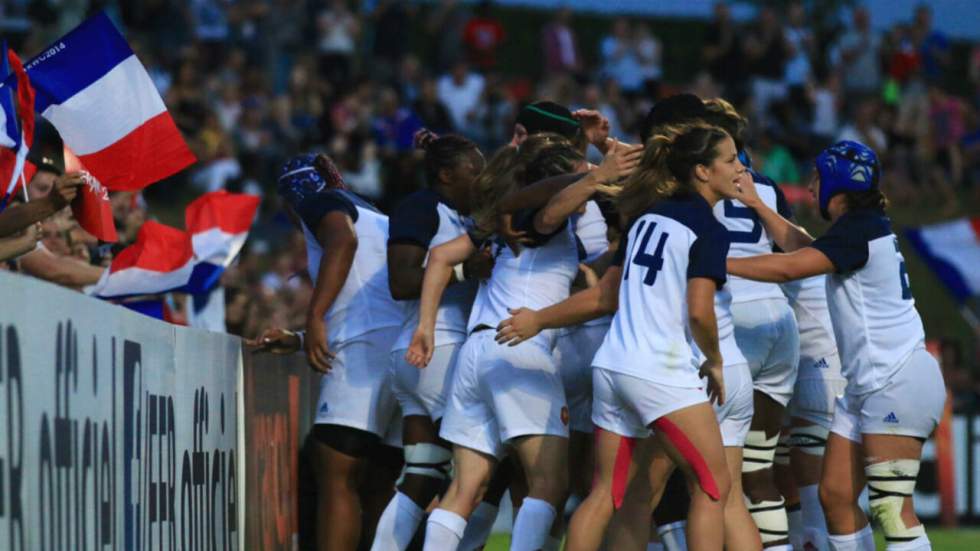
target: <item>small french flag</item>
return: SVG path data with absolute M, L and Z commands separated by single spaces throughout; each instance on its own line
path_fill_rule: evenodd
M 97 178 L 87 171 L 75 154 L 65 145 L 63 149 L 65 168 L 65 172 L 80 172 L 86 185 L 80 187 L 78 195 L 71 205 L 72 211 L 80 226 L 86 231 L 101 241 L 111 243 L 119 241 L 115 225 L 112 207 L 106 188 L 99 182 Z
M 148 221 L 143 224 L 138 233 L 136 242 L 123 250 L 117 255 L 98 283 L 88 293 L 103 298 L 118 298 L 137 295 L 164 293 L 188 285 L 195 265 L 193 249 L 190 237 L 186 232 L 154 221 Z
M 110 191 L 135 191 L 172 175 L 196 161 L 183 139 L 146 70 L 108 17 L 101 12 L 84 22 L 30 61 L 25 67 L 36 92 L 36 109 L 57 128 L 66 145 L 73 150 L 90 173 Z
M 203 194 L 185 209 L 185 226 L 191 238 L 194 253 L 198 262 L 186 291 L 193 294 L 205 293 L 214 287 L 223 272 L 237 256 L 244 245 L 261 199 L 254 195 L 230 193 L 224 190 Z
M 35 94 L 19 58 L 4 42 L 0 48 L 0 107 L 0 212 L 6 206 L 19 183 L 26 182 L 25 166 L 27 154 L 33 142 L 35 116 L 34 112 Z

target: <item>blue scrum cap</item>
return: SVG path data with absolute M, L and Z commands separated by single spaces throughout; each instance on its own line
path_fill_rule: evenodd
M 859 142 L 845 140 L 837 143 L 821 152 L 814 161 L 820 180 L 820 185 L 818 201 L 821 214 L 826 220 L 830 218 L 827 210 L 830 199 L 839 193 L 867 191 L 877 189 L 880 175 L 880 165 L 876 153 L 870 148 Z

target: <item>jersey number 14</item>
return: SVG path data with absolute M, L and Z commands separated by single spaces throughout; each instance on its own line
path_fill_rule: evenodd
M 648 268 L 643 280 L 644 285 L 651 286 L 655 283 L 658 273 L 663 267 L 663 252 L 665 244 L 669 234 L 665 232 L 661 234 L 655 249 L 652 255 L 647 253 L 647 251 L 653 232 L 657 225 L 655 221 L 647 225 L 647 221 L 643 220 L 639 224 L 636 235 L 643 234 L 632 261 L 627 266 L 624 273 L 624 280 L 628 280 L 631 263 Z

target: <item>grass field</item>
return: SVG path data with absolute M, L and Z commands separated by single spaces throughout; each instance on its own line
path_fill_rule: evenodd
M 980 550 L 980 529 L 974 528 L 953 529 L 953 530 L 946 529 L 930 528 L 928 532 L 934 551 L 975 551 Z M 485 549 L 487 551 L 506 551 L 509 546 L 510 539 L 508 534 L 493 534 Z M 877 549 L 884 549 L 885 545 L 880 533 L 876 532 Z

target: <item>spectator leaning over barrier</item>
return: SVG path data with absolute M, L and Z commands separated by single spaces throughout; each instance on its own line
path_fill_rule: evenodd
M 54 160 L 44 157 L 37 164 L 38 169 L 28 187 L 32 194 L 39 190 L 43 190 L 44 195 L 26 203 L 13 205 L 0 214 L 0 237 L 8 237 L 29 227 L 34 224 L 43 220 L 69 205 L 74 199 L 78 191 L 78 187 L 84 183 L 80 174 L 76 172 L 64 174 L 54 166 Z

